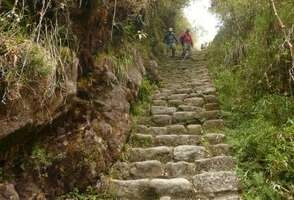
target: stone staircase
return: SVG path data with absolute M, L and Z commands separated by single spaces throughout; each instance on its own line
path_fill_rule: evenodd
M 124 160 L 115 164 L 112 169 L 112 177 L 107 180 L 108 191 L 123 200 L 155 200 L 159 199 L 168 200 L 240 200 L 238 180 L 234 171 L 235 165 L 234 160 L 229 154 L 229 146 L 225 143 L 224 124 L 220 117 L 220 111 L 216 91 L 211 82 L 205 63 L 204 54 L 196 53 L 194 60 L 181 61 L 172 60 L 163 65 L 160 71 L 163 81 L 160 88 L 155 92 L 150 110 L 150 115 L 142 117 L 133 132 L 130 139 Z

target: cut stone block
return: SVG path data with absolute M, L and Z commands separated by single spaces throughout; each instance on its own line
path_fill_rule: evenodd
M 163 170 L 161 162 L 156 160 L 152 160 L 148 161 L 138 162 L 130 164 L 130 176 L 133 178 L 154 178 L 159 177 L 163 175 Z
M 168 115 L 155 115 L 152 117 L 152 121 L 156 124 L 162 126 L 168 125 L 172 124 L 172 116 Z
M 151 113 L 154 115 L 163 115 L 174 114 L 172 113 L 176 112 L 177 109 L 174 107 L 158 106 L 152 106 L 151 109 Z
M 197 124 L 192 124 L 187 126 L 188 132 L 189 134 L 198 135 L 202 134 L 202 129 L 201 125 Z
M 191 163 L 182 161 L 180 162 L 170 162 L 166 164 L 166 170 L 167 176 L 171 178 L 188 177 L 196 174 L 196 168 L 194 163 Z
M 196 160 L 205 158 L 206 154 L 206 152 L 205 148 L 201 146 L 187 145 L 181 145 L 183 146 L 178 146 L 174 148 L 174 159 L 178 161 L 190 161 L 194 162 Z
M 173 148 L 169 147 L 161 146 L 160 147 L 142 148 L 130 148 L 128 153 L 130 162 L 142 161 L 151 160 L 157 160 L 165 162 L 173 159 Z
M 238 184 L 238 180 L 236 174 L 233 172 L 221 171 L 223 172 L 208 172 L 194 176 L 193 179 L 193 183 L 197 192 L 202 193 L 212 193 L 227 192 L 231 192 L 238 191 L 239 189 Z
M 167 126 L 167 133 L 170 134 L 186 134 L 187 132 L 186 128 L 184 127 L 186 126 L 180 125 L 171 125 Z
M 159 135 L 161 136 L 156 136 L 154 140 L 155 145 L 173 146 L 184 145 L 199 145 L 201 142 L 201 140 L 200 136 L 194 135 Z
M 224 121 L 220 119 L 218 120 L 208 120 L 204 122 L 203 127 L 204 129 L 208 130 L 223 129 L 224 127 Z
M 207 172 L 224 171 L 230 171 L 234 169 L 235 167 L 235 163 L 232 157 L 230 156 L 218 156 L 216 157 L 208 158 L 195 161 L 196 168 L 197 172 Z
M 203 98 L 197 97 L 194 97 L 190 98 L 186 98 L 184 101 L 185 104 L 198 107 L 202 107 L 204 104 L 205 103 Z

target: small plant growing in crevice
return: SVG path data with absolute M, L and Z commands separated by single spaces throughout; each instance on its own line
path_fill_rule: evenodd
M 45 149 L 38 146 L 35 146 L 32 151 L 32 153 L 30 157 L 29 164 L 33 169 L 37 171 L 39 176 L 42 177 L 47 177 L 47 175 L 46 171 L 53 163 L 54 159 L 54 155 Z
M 149 109 L 148 110 L 151 100 L 151 96 L 153 91 L 155 87 L 148 79 L 144 79 L 142 82 L 141 86 L 138 93 L 138 100 L 134 103 L 131 105 L 130 112 L 133 116 L 138 116 L 142 115 L 148 111 Z
M 94 200 L 115 200 L 117 199 L 114 195 L 106 193 L 101 193 L 97 192 L 97 189 L 93 187 L 88 187 L 85 192 L 79 191 L 78 189 L 74 189 L 73 191 L 63 195 L 57 198 L 57 200 Z

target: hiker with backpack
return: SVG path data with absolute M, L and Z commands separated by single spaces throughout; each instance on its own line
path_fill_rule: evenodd
M 169 28 L 169 29 L 164 38 L 164 42 L 167 46 L 169 52 L 171 50 L 172 55 L 171 56 L 171 57 L 175 57 L 176 51 L 176 45 L 178 42 L 177 36 L 176 38 L 174 31 L 173 33 L 173 28 Z
M 191 56 L 191 52 L 193 47 L 194 46 L 192 37 L 190 33 L 190 31 L 188 28 L 180 37 L 180 41 L 182 45 L 183 50 L 182 55 L 183 58 L 186 58 Z

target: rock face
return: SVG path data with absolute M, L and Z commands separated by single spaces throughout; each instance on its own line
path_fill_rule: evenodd
M 132 133 L 130 143 L 126 153 L 126 159 L 113 167 L 112 176 L 108 178 L 104 185 L 106 190 L 117 196 L 118 199 L 125 199 L 129 200 L 138 199 L 203 200 L 225 200 L 232 199 L 236 200 L 240 199 L 239 192 L 239 182 L 234 172 L 235 164 L 233 158 L 229 156 L 228 146 L 225 142 L 225 135 L 222 131 L 223 125 L 223 121 L 219 117 L 219 108 L 215 94 L 215 90 L 207 77 L 207 71 L 204 66 L 193 64 L 189 65 L 187 61 L 188 71 L 178 68 L 177 63 L 171 64 L 166 68 L 162 66 L 161 71 L 161 75 L 163 79 L 162 87 L 154 94 L 153 99 L 155 106 L 151 106 L 151 116 L 142 116 L 152 119 L 143 124 L 139 124 Z
M 36 43 L 28 40 L 25 40 L 19 43 L 11 42 L 11 38 L 1 40 L 2 45 L 7 46 L 12 49 L 4 55 L 0 56 L 1 67 L 8 73 L 1 75 L 1 81 L 0 85 L 1 89 L 0 94 L 1 98 L 0 105 L 0 140 L 14 132 L 26 126 L 38 126 L 48 123 L 56 118 L 66 111 L 71 105 L 72 97 L 76 95 L 77 88 L 78 60 L 75 54 L 68 49 L 63 51 L 68 51 L 68 61 L 64 61 L 63 66 L 64 74 L 60 73 L 60 66 L 57 61 L 49 51 Z M 29 68 L 31 70 L 17 71 L 14 73 L 22 73 L 21 78 L 25 79 L 29 78 L 31 81 L 20 81 L 20 78 L 10 77 L 6 74 L 11 74 L 11 65 L 21 69 L 21 67 L 16 65 L 21 65 L 25 68 Z M 18 58 L 18 63 L 13 63 L 17 61 L 8 58 L 10 58 L 14 56 Z M 36 62 L 38 62 L 38 66 L 34 66 Z M 65 78 L 60 79 L 61 75 Z M 36 53 L 33 49 L 37 49 Z M 38 60 L 39 57 L 43 58 Z
M 15 189 L 14 185 L 6 183 L 1 183 L 0 186 L 0 199 L 7 200 L 20 200 L 19 196 Z
M 113 1 L 49 1 L 43 21 L 42 27 L 50 24 L 50 29 L 61 30 L 51 24 L 58 24 L 62 29 L 62 34 L 67 33 L 58 38 L 58 45 L 48 47 L 35 41 L 35 35 L 21 42 L 21 37 L 5 39 L 1 35 L 0 42 L 0 63 L 1 67 L 0 78 L 0 166 L 5 176 L 16 177 L 13 181 L 21 199 L 55 199 L 59 195 L 77 188 L 84 191 L 89 185 L 95 185 L 100 178 L 100 174 L 108 170 L 111 165 L 119 158 L 123 146 L 129 133 L 131 122 L 129 114 L 131 105 L 137 98 L 141 82 L 146 73 L 144 63 L 148 66 L 149 77 L 158 83 L 159 79 L 156 73 L 157 63 L 148 59 L 143 60 L 140 51 L 129 47 L 120 28 L 115 29 L 112 45 L 113 49 L 109 53 L 109 45 L 113 11 L 113 7 L 117 6 L 118 10 L 116 20 L 125 22 L 131 18 L 129 14 L 138 14 L 149 6 L 150 1 L 146 0 L 135 1 L 130 0 L 118 1 L 116 6 Z M 43 13 L 41 2 L 24 1 L 24 15 L 35 15 L 31 24 L 39 23 L 39 13 Z M 133 176 L 139 176 L 139 170 L 145 167 L 138 164 L 130 169 Z M 9 2 L 0 8 L 3 13 L 8 6 Z M 7 46 L 2 40 L 10 42 Z M 41 33 L 40 39 L 46 37 Z M 2 51 L 2 47 L 10 51 Z M 151 169 L 156 170 L 154 165 Z
M 45 194 L 46 198 L 53 199 L 57 196 L 65 192 L 77 188 L 84 189 L 90 185 L 95 184 L 100 177 L 100 174 L 108 170 L 110 165 L 121 155 L 121 151 L 128 135 L 131 123 L 129 114 L 130 108 L 130 104 L 136 100 L 140 85 L 145 72 L 143 62 L 137 50 L 133 50 L 133 54 L 134 62 L 129 66 L 124 78 L 125 82 L 120 82 L 116 76 L 114 70 L 116 66 L 112 59 L 106 56 L 97 61 L 97 69 L 93 72 L 91 80 L 80 80 L 78 84 L 77 95 L 72 102 L 72 106 L 66 115 L 63 115 L 61 119 L 54 122 L 54 126 L 45 128 L 39 131 L 40 135 L 44 134 L 48 135 L 42 141 L 38 141 L 32 148 L 32 152 L 24 152 L 24 157 L 26 161 L 23 165 L 24 169 L 24 173 L 19 175 L 15 185 L 19 193 L 20 199 L 29 199 L 36 194 Z M 6 157 L 0 156 L 5 161 L 4 172 L 8 174 L 13 174 L 11 166 L 14 156 L 13 154 Z M 138 170 L 143 168 L 139 164 L 130 172 L 135 176 L 140 176 Z M 31 188 L 35 188 L 33 192 Z

